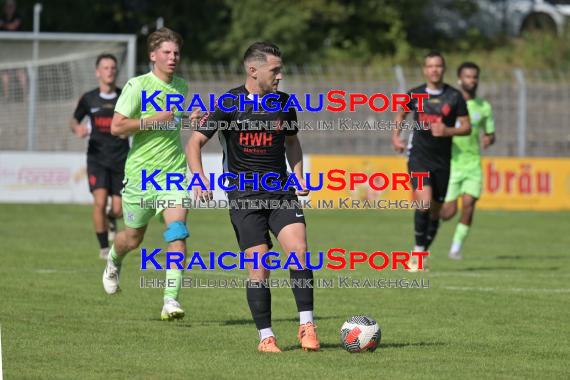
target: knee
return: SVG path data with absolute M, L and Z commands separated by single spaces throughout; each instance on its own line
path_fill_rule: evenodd
M 440 215 L 443 220 L 448 220 L 452 218 L 456 215 L 457 211 L 457 207 L 456 209 L 455 205 L 451 205 L 447 206 L 444 206 L 441 210 Z
M 163 234 L 163 238 L 166 243 L 170 244 L 174 242 L 181 241 L 184 245 L 184 240 L 189 237 L 190 234 L 185 222 L 181 221 L 174 221 L 168 225 Z
M 94 201 L 94 208 L 98 211 L 102 210 L 104 211 L 106 207 L 106 199 L 102 198 L 95 198 Z
M 143 238 L 143 236 L 133 235 L 127 235 L 125 241 L 127 248 L 128 252 L 135 249 L 139 247 L 142 242 Z
M 287 253 L 294 252 L 295 252 L 298 258 L 303 258 L 305 257 L 305 253 L 307 250 L 307 246 L 306 242 L 302 241 L 298 241 L 288 245 L 287 248 Z
M 120 205 L 116 206 L 114 206 L 112 210 L 114 218 L 121 218 L 122 216 L 122 209 Z

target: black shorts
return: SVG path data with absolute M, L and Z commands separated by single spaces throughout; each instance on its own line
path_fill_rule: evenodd
M 96 189 L 100 188 L 104 188 L 108 190 L 109 195 L 114 195 L 121 196 L 121 191 L 123 186 L 124 170 L 115 171 L 93 161 L 88 160 L 87 165 L 88 180 L 90 192 L 92 192 Z
M 429 168 L 429 166 L 415 160 L 410 159 L 408 162 L 408 169 L 409 173 L 428 172 L 430 176 L 422 178 L 422 186 L 430 186 L 432 190 L 432 198 L 437 202 L 442 203 L 444 202 L 447 191 L 450 174 L 449 168 Z M 413 177 L 411 180 L 414 191 L 418 189 L 418 177 Z
M 249 248 L 263 244 L 267 244 L 270 250 L 273 246 L 269 231 L 271 231 L 276 238 L 281 230 L 289 224 L 300 223 L 306 224 L 303 212 L 293 201 L 299 202 L 297 196 L 293 194 L 258 193 L 236 199 L 239 209 L 230 207 L 230 218 L 241 250 L 244 251 Z M 280 208 L 266 208 L 262 201 L 268 202 L 277 200 Z M 243 205 L 242 201 L 250 201 L 249 206 Z M 293 208 L 286 208 L 291 205 Z M 255 207 L 264 207 L 264 208 L 253 208 Z

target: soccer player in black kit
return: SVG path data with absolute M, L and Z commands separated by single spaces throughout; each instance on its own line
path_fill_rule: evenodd
M 429 178 L 423 178 L 423 191 L 418 191 L 418 180 L 416 176 L 412 180 L 415 198 L 425 204 L 429 201 L 430 205 L 428 210 L 416 210 L 414 215 L 415 243 L 414 251 L 427 251 L 433 241 L 439 227 L 440 211 L 446 195 L 450 171 L 452 137 L 471 134 L 471 127 L 468 114 L 467 106 L 460 91 L 443 82 L 443 77 L 445 70 L 445 60 L 439 52 L 432 52 L 424 57 L 423 73 L 426 83 L 411 90 L 407 94 L 428 94 L 430 98 L 423 100 L 423 112 L 418 112 L 417 99 L 413 99 L 406 105 L 414 114 L 414 119 L 419 122 L 423 121 L 425 125 L 430 125 L 429 130 L 414 130 L 410 137 L 408 145 L 408 172 L 429 172 Z M 392 133 L 392 143 L 395 150 L 401 153 L 406 147 L 400 138 L 400 129 L 396 128 Z M 408 264 L 412 272 L 418 271 L 418 261 L 415 256 Z M 406 112 L 401 108 L 397 114 L 395 121 L 402 122 L 406 117 Z M 428 269 L 427 262 L 424 257 L 424 269 Z
M 111 135 L 110 129 L 116 103 L 121 91 L 115 84 L 117 73 L 117 60 L 112 54 L 102 54 L 97 57 L 96 64 L 96 73 L 99 83 L 98 87 L 84 94 L 79 101 L 70 123 L 72 131 L 79 137 L 83 138 L 90 134 L 87 153 L 87 169 L 89 188 L 93 196 L 94 202 L 92 217 L 96 234 L 100 247 L 100 257 L 106 260 L 109 250 L 109 238 L 113 235 L 116 228 L 116 218 L 121 217 L 122 213 L 120 192 L 124 175 L 124 169 L 129 147 L 128 139 Z M 105 214 L 109 195 L 111 198 L 111 209 L 107 217 Z M 87 116 L 87 124 L 80 123 Z
M 281 182 L 280 190 L 271 192 L 260 186 L 258 191 L 253 190 L 252 184 L 243 183 L 248 186 L 244 192 L 239 190 L 239 179 L 233 183 L 238 189 L 228 192 L 228 200 L 273 200 L 286 201 L 297 200 L 297 195 L 308 195 L 308 190 L 287 191 L 282 188 L 287 177 L 286 158 L 304 190 L 302 151 L 296 128 L 286 128 L 297 121 L 295 108 L 285 112 L 281 111 L 290 95 L 277 90 L 283 75 L 281 53 L 278 47 L 269 42 L 258 42 L 250 46 L 244 54 L 243 62 L 247 77 L 245 84 L 227 92 L 234 95 L 239 99 L 224 99 L 223 107 L 237 106 L 237 111 L 225 112 L 217 106 L 214 112 L 206 116 L 199 128 L 193 133 L 187 146 L 187 154 L 191 171 L 200 175 L 205 184 L 210 185 L 204 174 L 201 159 L 201 149 L 216 132 L 212 125 L 235 122 L 239 128 L 225 128 L 218 133 L 223 150 L 223 171 L 237 175 L 243 172 L 249 179 L 257 172 L 260 178 L 267 173 L 277 173 Z M 269 209 L 255 209 L 247 206 L 239 209 L 230 209 L 230 218 L 240 247 L 249 259 L 258 251 L 258 269 L 254 269 L 252 263 L 248 263 L 248 275 L 247 300 L 260 337 L 258 350 L 262 352 L 280 352 L 271 325 L 271 290 L 258 281 L 269 278 L 270 272 L 261 265 L 261 256 L 273 248 L 269 230 L 275 235 L 286 253 L 295 252 L 302 267 L 290 271 L 290 277 L 312 284 L 313 271 L 305 268 L 305 253 L 307 249 L 305 220 L 302 210 L 289 208 Z M 293 293 L 300 316 L 298 338 L 304 350 L 320 350 L 320 345 L 313 321 L 313 289 L 309 287 L 294 287 Z M 245 112 L 240 112 L 239 94 L 250 100 L 256 93 L 260 101 L 266 94 L 277 94 L 279 98 L 273 102 L 280 105 L 276 112 L 265 111 L 260 104 L 258 112 L 253 110 L 253 104 L 244 103 Z M 193 188 L 197 198 L 211 198 L 211 192 Z M 259 122 L 273 123 L 284 128 L 260 128 Z

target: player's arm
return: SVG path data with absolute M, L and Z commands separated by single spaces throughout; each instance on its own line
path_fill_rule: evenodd
M 111 134 L 119 137 L 130 135 L 141 132 L 141 113 L 142 93 L 140 85 L 135 78 L 128 81 L 123 89 L 115 107 L 115 111 L 111 125 Z M 144 119 L 148 121 L 163 121 L 174 120 L 174 111 L 164 111 L 158 112 L 151 117 Z
M 121 137 L 131 135 L 136 133 L 141 132 L 141 120 L 152 121 L 165 121 L 174 120 L 174 111 L 164 111 L 162 112 L 158 112 L 151 117 L 142 119 L 130 118 L 118 112 L 115 112 L 112 120 L 111 129 L 111 134 Z
M 191 136 L 186 146 L 186 155 L 189 168 L 194 174 L 198 174 L 207 188 L 209 188 L 209 182 L 204 172 L 202 161 L 202 147 L 209 141 L 209 137 L 198 131 L 194 131 Z M 208 190 L 203 190 L 199 187 L 195 186 L 193 188 L 195 199 L 199 199 L 208 200 L 213 198 L 213 193 Z
M 445 137 L 462 136 L 471 135 L 471 125 L 468 111 L 467 104 L 462 95 L 460 93 L 458 96 L 458 100 L 456 105 L 457 119 L 459 126 L 455 128 L 445 128 L 444 131 Z
M 400 137 L 401 131 L 400 127 L 401 123 L 405 120 L 407 115 L 410 112 L 406 112 L 403 107 L 399 107 L 394 120 L 396 124 L 396 128 L 392 132 L 392 145 L 395 151 L 399 153 L 404 152 L 406 146 Z M 412 101 L 407 105 L 408 109 L 412 109 L 413 105 Z M 408 95 L 412 94 L 409 91 Z
M 193 174 L 198 174 L 208 189 L 209 187 L 209 182 L 204 172 L 202 161 L 202 147 L 213 137 L 217 130 L 217 122 L 224 120 L 228 121 L 228 115 L 217 106 L 213 113 L 201 114 L 199 109 L 193 111 L 190 117 L 192 124 L 197 126 L 191 136 L 185 148 L 188 165 Z M 207 200 L 213 198 L 213 193 L 208 190 L 204 191 L 199 187 L 193 187 L 195 199 L 203 199 Z
M 301 145 L 298 136 L 298 128 L 296 127 L 297 119 L 296 111 L 293 109 L 287 112 L 287 123 L 294 126 L 294 128 L 285 128 L 285 155 L 291 169 L 298 180 L 302 188 L 297 191 L 296 194 L 301 196 L 305 196 L 309 194 L 309 190 L 307 190 L 303 171 L 303 155 Z
M 82 138 L 86 137 L 89 133 L 89 129 L 87 125 L 83 123 L 80 123 L 87 114 L 88 116 L 88 109 L 86 105 L 85 97 L 83 95 L 79 101 L 75 110 L 73 116 L 70 121 L 70 126 L 71 130 L 77 137 Z
M 471 123 L 469 120 L 469 115 L 465 116 L 459 116 L 457 119 L 459 126 L 454 128 L 450 128 L 446 127 L 443 123 L 432 123 L 431 127 L 432 133 L 435 137 L 445 137 L 462 136 L 466 136 L 471 134 Z M 436 126 L 441 126 L 441 128 L 438 132 Z
M 286 154 L 287 159 L 290 166 L 293 172 L 301 185 L 303 189 L 296 192 L 297 195 L 304 196 L 308 195 L 309 191 L 306 187 L 303 170 L 303 155 L 301 146 L 300 141 L 296 133 L 293 135 L 287 135 L 285 140 Z
M 70 128 L 71 130 L 77 137 L 82 138 L 87 137 L 85 136 L 89 135 L 89 130 L 88 126 L 84 123 L 82 123 L 78 122 L 75 118 L 71 118 L 70 123 Z
M 484 135 L 482 139 L 483 147 L 485 150 L 491 145 L 495 143 L 496 138 L 495 137 L 495 127 L 493 114 L 492 109 L 490 105 L 488 105 L 488 111 L 487 115 L 485 119 L 484 128 Z

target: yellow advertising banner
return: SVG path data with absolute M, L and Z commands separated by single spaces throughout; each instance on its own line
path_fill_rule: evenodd
M 570 210 L 570 159 L 544 158 L 519 158 L 490 157 L 482 159 L 483 179 L 483 192 L 477 207 L 481 209 L 510 210 Z M 334 208 L 350 208 L 352 200 L 358 200 L 360 205 L 365 201 L 378 204 L 378 200 L 385 200 L 384 205 L 388 206 L 390 201 L 412 201 L 413 197 L 412 191 L 404 190 L 402 185 L 398 185 L 398 190 L 392 190 L 392 183 L 383 190 L 373 190 L 368 182 L 355 185 L 353 190 L 349 189 L 349 173 L 357 172 L 366 174 L 368 177 L 377 172 L 385 173 L 391 180 L 392 173 L 407 173 L 407 163 L 405 158 L 401 156 L 354 156 L 310 155 L 310 170 L 312 177 L 311 183 L 316 182 L 316 173 L 324 173 L 324 185 L 322 190 L 312 192 L 311 197 L 314 203 L 321 201 L 333 201 Z M 339 182 L 332 182 L 327 179 L 327 172 L 336 169 L 347 171 L 344 176 L 337 173 L 332 177 L 344 177 L 347 183 L 344 189 L 336 191 L 327 188 L 328 184 L 339 186 Z M 351 198 L 349 202 L 342 202 L 339 207 L 339 199 Z M 377 187 L 382 187 L 383 182 L 382 178 L 376 178 L 379 182 Z

